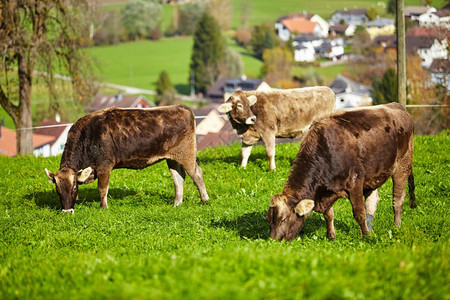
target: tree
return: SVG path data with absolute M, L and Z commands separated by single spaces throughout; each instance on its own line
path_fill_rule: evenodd
M 214 80 L 215 81 L 220 73 L 219 64 L 223 57 L 225 49 L 224 42 L 218 25 L 213 17 L 205 13 L 200 20 L 196 27 L 194 35 L 194 41 L 190 67 L 190 75 L 193 74 L 195 78 L 195 88 L 196 92 L 204 93 Z
M 396 1 L 398 0 L 388 0 L 387 6 L 386 8 L 388 13 L 393 14 L 395 15 L 396 13 Z
M 206 0 L 206 7 L 207 13 L 215 18 L 221 30 L 229 30 L 231 22 L 233 10 L 233 7 L 230 0 Z
M 292 83 L 292 75 L 293 57 L 291 52 L 286 48 L 276 47 L 272 49 L 264 49 L 263 59 L 264 63 L 262 68 L 262 72 L 265 76 L 265 80 L 272 86 L 277 86 L 281 88 L 287 88 L 291 87 Z
M 372 86 L 372 96 L 374 105 L 383 104 L 393 102 L 397 102 L 398 98 L 397 83 L 397 79 L 395 70 L 391 68 L 388 68 L 381 78 L 377 77 L 374 78 Z
M 272 25 L 265 23 L 267 24 L 258 25 L 254 26 L 252 33 L 251 41 L 251 45 L 256 57 L 262 60 L 263 53 L 265 49 L 271 49 L 279 45 L 278 38 L 275 33 L 274 29 Z
M 158 80 L 156 84 L 156 91 L 158 95 L 162 95 L 167 91 L 174 90 L 174 88 L 169 77 L 168 73 L 164 70 L 160 72 Z
M 373 7 L 372 7 L 367 10 L 367 16 L 370 21 L 374 20 L 379 16 L 379 12 Z
M 32 131 L 28 128 L 32 127 L 31 102 L 31 93 L 36 73 L 40 70 L 41 77 L 48 88 L 52 100 L 56 100 L 57 84 L 54 74 L 56 70 L 72 76 L 72 82 L 75 99 L 80 101 L 91 98 L 92 87 L 88 77 L 91 73 L 90 61 L 84 52 L 79 51 L 81 34 L 89 31 L 85 17 L 90 8 L 88 1 L 74 0 L 61 1 L 57 0 L 28 0 L 18 1 L 0 0 L 0 49 L 2 64 L 0 72 L 0 104 L 12 118 L 17 129 L 17 152 L 22 155 L 33 153 Z
M 219 64 L 220 76 L 225 77 L 241 77 L 243 70 L 243 63 L 242 58 L 239 52 L 236 51 L 229 47 L 227 47 L 224 54 L 223 58 L 220 62 Z
M 358 25 L 355 30 L 354 36 L 352 37 L 351 42 L 355 51 L 356 52 L 360 54 L 368 54 L 370 51 L 370 47 L 372 43 L 369 33 L 367 31 L 364 26 Z
M 120 13 L 114 10 L 107 10 L 109 11 L 104 11 L 99 14 L 99 23 L 96 27 L 93 39 L 95 45 L 111 45 L 119 43 L 123 38 L 123 30 Z
M 135 40 L 149 36 L 150 31 L 159 27 L 161 20 L 162 6 L 155 0 L 134 0 L 127 3 L 127 4 L 122 12 L 122 22 L 128 33 L 129 38 Z
M 203 2 L 192 2 L 179 6 L 178 13 L 178 22 L 177 20 L 178 25 L 176 30 L 177 34 L 184 35 L 192 35 L 195 31 L 196 27 L 198 23 L 205 11 L 205 6 Z

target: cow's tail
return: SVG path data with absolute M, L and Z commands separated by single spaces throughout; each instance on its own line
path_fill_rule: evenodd
M 415 189 L 414 176 L 412 170 L 408 178 L 408 183 L 410 202 L 410 207 L 412 208 L 416 208 L 417 206 L 415 194 Z

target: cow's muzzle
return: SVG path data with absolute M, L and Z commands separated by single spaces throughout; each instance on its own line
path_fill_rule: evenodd
M 245 122 L 246 124 L 250 125 L 255 123 L 256 121 L 256 116 L 252 116 L 252 117 L 247 118 Z
M 65 213 L 69 213 L 74 214 L 74 209 L 72 208 L 70 209 L 62 209 L 62 212 Z

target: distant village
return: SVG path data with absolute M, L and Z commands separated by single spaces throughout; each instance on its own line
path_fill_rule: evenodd
M 295 12 L 279 17 L 275 23 L 275 32 L 283 42 L 292 40 L 294 51 L 294 61 L 299 62 L 313 62 L 319 59 L 332 63 L 351 60 L 355 54 L 345 52 L 346 43 L 355 33 L 356 26 L 364 26 L 370 37 L 373 47 L 382 52 L 396 52 L 395 19 L 380 18 L 370 21 L 367 16 L 367 9 L 344 9 L 334 12 L 330 20 L 325 20 L 317 14 L 306 12 Z M 405 19 L 416 22 L 417 26 L 408 30 L 406 34 L 406 51 L 416 52 L 422 60 L 422 67 L 430 72 L 432 83 L 444 85 L 450 91 L 450 68 L 448 36 L 440 34 L 436 28 L 441 28 L 447 32 L 450 28 L 450 4 L 439 10 L 428 6 L 405 6 Z M 220 145 L 228 145 L 239 140 L 230 123 L 216 109 L 235 90 L 263 90 L 271 88 L 268 83 L 261 79 L 243 77 L 239 78 L 220 78 L 212 85 L 204 96 L 210 103 L 195 110 L 197 130 L 197 142 L 199 150 Z M 57 120 L 44 120 L 33 133 L 34 155 L 46 157 L 62 154 L 71 124 Z M 342 75 L 338 75 L 329 86 L 336 93 L 336 109 L 340 109 L 372 105 L 371 87 L 355 81 Z M 114 95 L 98 94 L 86 108 L 86 113 L 110 107 L 135 108 L 148 108 L 156 105 L 142 95 L 125 95 L 120 92 Z M 0 129 L 0 155 L 16 156 L 16 132 L 1 125 Z

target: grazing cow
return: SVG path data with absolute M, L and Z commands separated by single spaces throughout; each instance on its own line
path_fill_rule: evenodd
M 199 191 L 202 202 L 205 203 L 209 198 L 204 184 L 202 171 L 197 162 L 196 153 L 195 123 L 193 113 L 187 106 L 181 105 L 147 109 L 127 109 L 111 108 L 91 113 L 79 119 L 70 129 L 58 172 L 53 173 L 45 169 L 50 182 L 55 184 L 60 198 L 63 212 L 73 212 L 78 192 L 78 185 L 90 183 L 98 177 L 98 191 L 100 196 L 102 208 L 107 208 L 107 197 L 110 173 L 115 168 L 141 169 L 165 159 L 167 163 L 175 185 L 175 195 L 174 206 L 181 205 L 183 198 L 183 187 L 186 171 L 193 180 Z
M 365 218 L 366 211 L 363 196 L 367 198 L 392 176 L 393 182 L 393 206 L 395 223 L 399 228 L 401 224 L 401 211 L 405 196 L 405 185 L 408 180 L 411 208 L 416 207 L 412 169 L 413 147 L 413 123 L 411 117 L 403 106 L 397 103 L 393 103 L 368 108 L 339 112 L 314 122 L 302 141 L 301 148 L 294 162 L 287 182 L 282 193 L 272 197 L 267 217 L 270 227 L 270 237 L 279 240 L 292 241 L 302 228 L 304 221 L 313 210 L 324 214 L 327 225 L 327 236 L 331 239 L 335 239 L 333 203 L 339 198 L 348 197 L 352 205 L 354 217 L 359 224 L 363 235 L 370 233 Z M 376 207 L 377 200 L 371 203 Z
M 226 102 L 219 107 L 219 111 L 227 114 L 233 127 L 242 138 L 242 159 L 241 166 L 245 168 L 253 145 L 262 139 L 265 144 L 267 156 L 269 160 L 269 170 L 275 170 L 275 141 L 276 137 L 283 138 L 297 138 L 304 134 L 315 119 L 329 114 L 334 111 L 335 103 L 335 94 L 329 87 L 311 87 L 305 88 L 282 90 L 275 89 L 268 91 L 237 91 L 232 94 Z

